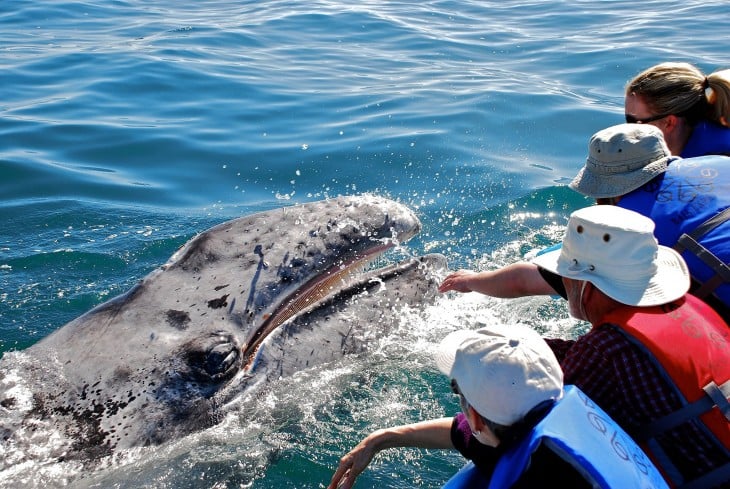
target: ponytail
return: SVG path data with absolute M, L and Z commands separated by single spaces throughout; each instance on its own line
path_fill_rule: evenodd
M 708 105 L 708 115 L 711 120 L 726 127 L 730 127 L 730 69 L 715 71 L 706 77 L 707 85 L 705 89 L 705 93 Z

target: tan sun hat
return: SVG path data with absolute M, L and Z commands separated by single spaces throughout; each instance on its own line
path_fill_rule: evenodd
M 671 248 L 659 245 L 653 234 L 655 224 L 651 219 L 636 212 L 611 205 L 596 205 L 577 210 L 571 214 L 561 248 L 535 257 L 533 263 L 563 277 L 590 282 L 607 295 L 617 301 L 627 305 L 644 306 L 661 305 L 680 298 L 689 290 L 690 276 L 684 259 Z
M 594 198 L 610 198 L 624 195 L 642 186 L 666 170 L 671 154 L 666 144 L 661 129 L 649 124 L 620 124 L 601 130 L 592 136 L 588 144 L 589 153 L 584 166 L 569 185 L 574 190 L 586 196 Z
M 435 360 L 440 371 L 456 381 L 461 392 L 469 404 L 481 415 L 489 420 L 502 425 L 509 426 L 520 420 L 533 408 L 544 401 L 561 399 L 563 391 L 563 377 L 562 370 L 554 354 L 543 338 L 536 331 L 521 325 L 499 325 L 475 330 L 461 330 L 450 333 L 440 343 Z

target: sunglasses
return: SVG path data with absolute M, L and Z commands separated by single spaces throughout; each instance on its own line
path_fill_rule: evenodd
M 459 388 L 457 383 L 455 379 L 451 379 L 450 383 L 452 392 L 459 397 L 460 402 L 460 406 L 463 412 L 467 411 L 469 405 L 468 402 Z
M 455 379 L 451 379 L 450 382 L 451 389 L 453 393 L 457 395 L 461 395 L 461 392 Z
M 664 114 L 640 119 L 630 114 L 625 114 L 626 123 L 639 123 L 637 124 L 647 123 L 659 120 L 668 116 L 672 114 Z

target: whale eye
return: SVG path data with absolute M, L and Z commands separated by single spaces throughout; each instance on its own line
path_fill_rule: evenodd
M 189 342 L 183 346 L 184 356 L 187 362 L 192 380 L 207 384 L 223 382 L 233 377 L 241 367 L 242 361 L 241 350 L 233 335 L 218 332 Z
M 204 367 L 207 373 L 213 378 L 223 375 L 229 372 L 236 363 L 239 357 L 239 349 L 229 342 L 225 342 L 214 345 L 207 353 Z

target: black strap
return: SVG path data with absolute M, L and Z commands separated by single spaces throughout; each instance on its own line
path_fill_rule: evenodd
M 730 384 L 730 380 L 719 386 L 714 382 L 711 382 L 702 389 L 708 394 L 694 402 L 690 403 L 675 411 L 646 425 L 636 433 L 636 437 L 640 440 L 646 440 L 654 437 L 661 433 L 669 430 L 693 418 L 695 418 L 717 406 L 725 417 L 730 421 Z
M 730 481 L 730 463 L 727 463 L 707 473 L 702 476 L 687 483 L 681 485 L 676 489 L 704 489 L 710 487 L 719 487 L 721 483 Z
M 656 441 L 655 436 L 693 418 L 697 417 L 717 406 L 726 419 L 730 422 L 730 380 L 718 386 L 713 380 L 702 388 L 707 395 L 696 401 L 687 405 L 680 409 L 643 427 L 635 437 L 640 440 L 646 440 L 647 445 L 651 450 L 668 478 L 680 489 L 701 489 L 714 486 L 730 479 L 730 463 L 725 464 L 710 472 L 688 482 L 685 482 L 682 476 L 661 447 Z
M 676 487 L 680 487 L 684 484 L 685 480 L 681 473 L 661 446 L 656 439 L 652 438 L 646 442 L 657 463 L 658 469 L 660 466 L 664 477 L 671 482 Z
M 622 334 L 639 349 L 647 354 L 665 380 L 682 402 L 684 406 L 668 415 L 633 431 L 632 435 L 637 442 L 645 444 L 652 453 L 657 465 L 672 484 L 679 489 L 703 489 L 707 487 L 712 487 L 727 480 L 730 475 L 730 462 L 726 463 L 710 472 L 692 481 L 685 481 L 681 474 L 658 443 L 656 436 L 676 426 L 693 419 L 697 419 L 698 428 L 702 430 L 723 454 L 729 454 L 728 450 L 715 434 L 703 423 L 698 419 L 700 415 L 712 409 L 717 405 L 723 415 L 727 416 L 727 410 L 730 403 L 730 380 L 726 380 L 723 384 L 719 385 L 712 381 L 702 388 L 706 394 L 696 401 L 688 404 L 684 395 L 662 365 L 643 343 L 616 324 L 610 324 L 614 329 Z
M 716 288 L 724 283 L 730 283 L 730 267 L 709 250 L 699 243 L 700 238 L 717 227 L 730 219 L 730 206 L 721 212 L 708 219 L 698 226 L 689 234 L 686 233 L 681 235 L 674 247 L 674 248 L 680 255 L 683 251 L 688 250 L 700 259 L 715 272 L 715 275 L 703 283 L 700 288 L 692 292 L 696 297 L 704 298 L 711 294 Z
M 721 224 L 729 220 L 730 220 L 730 206 L 722 211 L 715 215 L 711 217 L 695 228 L 689 235 L 696 240 L 700 238 Z

